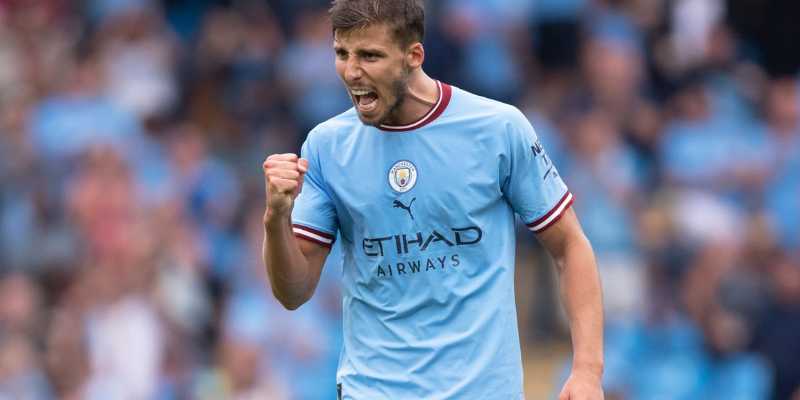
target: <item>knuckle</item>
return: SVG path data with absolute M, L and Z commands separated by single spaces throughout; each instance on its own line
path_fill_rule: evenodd
M 283 161 L 271 161 L 266 163 L 265 162 L 266 169 L 272 171 L 297 171 L 297 166 L 289 162 Z
M 278 162 L 288 161 L 292 161 L 296 160 L 297 156 L 297 155 L 290 153 L 283 153 L 281 154 L 273 154 L 267 157 L 266 161 L 265 162 L 269 161 Z

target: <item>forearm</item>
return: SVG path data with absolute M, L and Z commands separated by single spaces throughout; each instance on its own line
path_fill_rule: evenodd
M 263 244 L 263 259 L 274 295 L 287 309 L 295 309 L 307 301 L 313 291 L 315 285 L 313 281 L 309 263 L 305 255 L 301 252 L 299 244 L 292 231 L 291 220 L 289 216 L 273 216 L 266 212 L 264 219 L 265 236 Z
M 573 346 L 573 371 L 581 371 L 590 372 L 600 377 L 603 370 L 603 313 L 600 281 L 593 252 L 588 241 L 582 234 L 580 240 L 571 241 L 564 250 L 563 257 L 558 262 L 561 294 L 570 323 L 570 328 Z

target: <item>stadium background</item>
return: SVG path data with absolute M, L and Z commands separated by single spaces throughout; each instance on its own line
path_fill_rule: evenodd
M 268 153 L 296 151 L 310 127 L 350 106 L 334 70 L 326 2 L 317 0 L 91 0 L 0 0 L 0 399 L 333 398 L 341 318 L 337 279 L 340 267 L 334 256 L 312 301 L 292 314 L 281 309 L 268 292 L 260 260 L 263 183 L 261 162 Z M 519 106 L 529 117 L 576 197 L 575 208 L 596 251 L 604 282 L 607 316 L 605 385 L 608 399 L 800 399 L 800 106 L 798 72 L 800 56 L 800 3 L 792 0 L 429 0 L 426 72 L 448 83 Z M 529 398 L 551 398 L 564 378 L 570 348 L 549 262 L 532 235 L 520 228 L 517 291 Z

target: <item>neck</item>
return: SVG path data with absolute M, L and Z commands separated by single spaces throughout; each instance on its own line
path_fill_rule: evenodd
M 439 96 L 439 91 L 438 86 L 435 80 L 426 75 L 422 69 L 416 69 L 409 77 L 406 98 L 398 111 L 396 124 L 401 125 L 410 124 L 415 122 L 424 117 L 436 104 Z

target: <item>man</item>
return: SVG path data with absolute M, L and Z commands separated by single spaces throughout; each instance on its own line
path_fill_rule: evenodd
M 331 244 L 339 239 L 344 254 L 343 281 L 344 342 L 337 375 L 339 399 L 523 399 L 522 367 L 514 298 L 514 213 L 519 214 L 557 261 L 567 313 L 570 317 L 574 351 L 572 372 L 561 393 L 561 399 L 602 399 L 602 312 L 599 279 L 591 249 L 570 206 L 573 198 L 545 153 L 527 119 L 514 107 L 477 96 L 428 77 L 422 70 L 424 13 L 420 0 L 336 0 L 331 10 L 337 71 L 352 98 L 355 107 L 313 128 L 304 144 L 300 158 L 293 154 L 270 155 L 263 164 L 267 195 L 264 258 L 273 292 L 287 309 L 296 309 L 312 296 Z

